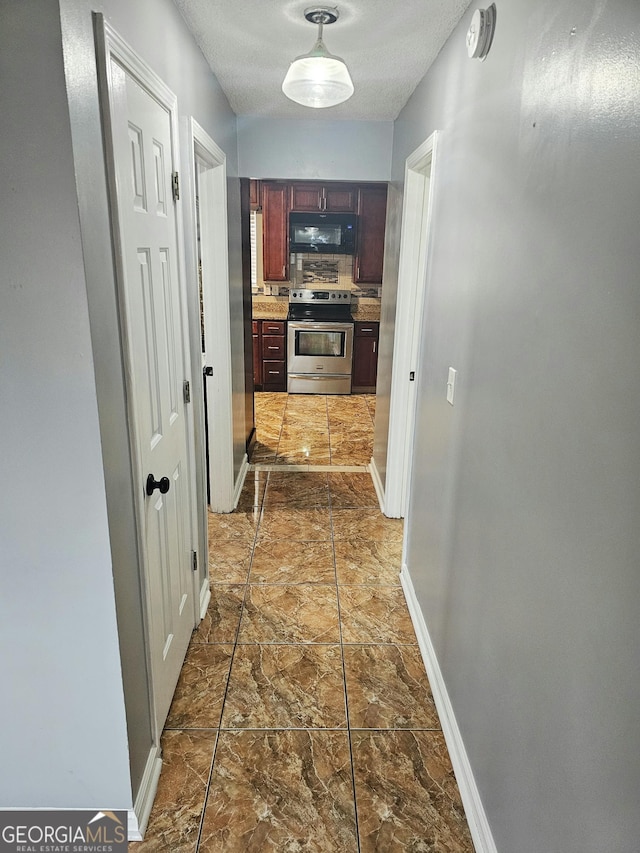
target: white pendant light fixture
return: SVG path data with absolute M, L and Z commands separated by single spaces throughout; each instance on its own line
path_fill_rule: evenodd
M 322 39 L 324 25 L 334 23 L 338 18 L 338 10 L 334 7 L 312 7 L 305 10 L 305 18 L 310 22 L 318 25 L 318 38 L 311 51 L 294 59 L 290 66 L 282 85 L 282 90 L 288 98 L 302 105 L 314 108 L 323 108 L 333 106 L 345 101 L 354 93 L 354 87 L 348 70 L 343 60 L 327 51 Z

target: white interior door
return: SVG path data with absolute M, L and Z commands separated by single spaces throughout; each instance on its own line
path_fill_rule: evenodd
M 194 624 L 192 564 L 192 493 L 188 419 L 183 388 L 188 372 L 183 290 L 178 253 L 178 230 L 171 180 L 177 160 L 175 129 L 175 100 L 171 94 L 142 79 L 112 53 L 108 58 L 109 104 L 116 191 L 124 346 L 127 358 L 130 418 L 139 484 L 139 522 L 147 605 L 148 639 L 156 722 L 159 729 L 164 724 Z

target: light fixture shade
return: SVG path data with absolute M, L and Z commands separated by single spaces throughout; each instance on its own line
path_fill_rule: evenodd
M 343 60 L 339 57 L 329 54 L 321 39 L 318 39 L 313 49 L 307 54 L 297 57 L 291 64 L 282 85 L 282 90 L 288 98 L 302 105 L 315 108 L 325 108 L 344 102 L 354 93 L 354 87 L 349 72 Z

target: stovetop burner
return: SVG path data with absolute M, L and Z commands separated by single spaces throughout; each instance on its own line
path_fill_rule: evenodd
M 291 289 L 289 296 L 289 306 L 288 319 L 295 320 L 346 322 L 352 321 L 351 312 L 351 292 L 347 290 L 319 289 Z

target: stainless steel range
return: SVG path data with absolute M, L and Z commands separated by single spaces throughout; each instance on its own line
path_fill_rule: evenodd
M 289 393 L 324 394 L 351 394 L 351 380 L 354 324 L 351 315 L 351 292 L 346 290 L 320 289 L 291 289 L 289 297 L 288 328 L 288 378 L 287 389 Z

